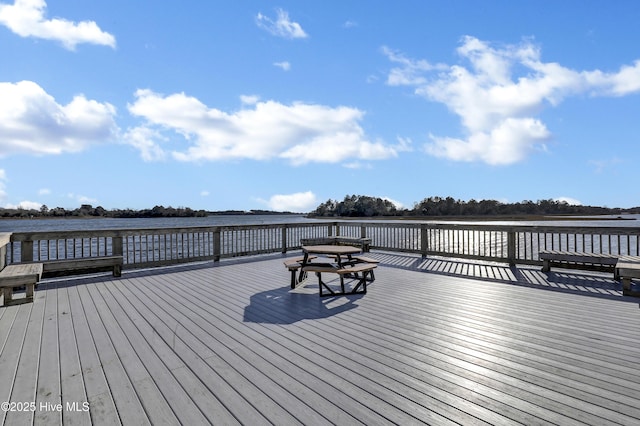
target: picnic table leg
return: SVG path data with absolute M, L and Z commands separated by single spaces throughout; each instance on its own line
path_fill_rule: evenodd
M 304 279 L 305 271 L 304 273 L 304 268 L 307 264 L 309 255 L 306 251 L 304 255 L 300 269 L 299 277 L 298 278 L 298 282 L 300 282 Z M 292 280 L 291 286 L 292 289 L 295 288 L 295 284 Z

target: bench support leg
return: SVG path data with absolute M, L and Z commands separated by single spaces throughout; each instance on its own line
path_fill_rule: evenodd
M 13 292 L 14 288 L 9 286 L 10 287 L 3 287 L 2 292 L 4 297 L 3 306 L 7 306 L 29 302 L 32 302 L 34 298 L 34 291 L 35 283 L 31 283 L 29 284 L 25 284 L 25 298 L 15 299 L 13 297 Z
M 291 276 L 290 287 L 291 289 L 295 289 L 298 284 L 303 281 L 307 277 L 307 273 L 303 271 L 301 272 L 299 276 L 298 275 L 297 269 L 291 269 Z
M 355 276 L 357 283 L 351 291 L 347 292 L 345 288 L 344 277 L 341 273 L 339 277 L 340 281 L 340 285 L 341 291 L 339 292 L 332 290 L 326 283 L 322 281 L 321 273 L 317 272 L 316 275 L 318 276 L 319 284 L 319 294 L 321 297 L 330 296 L 335 296 L 351 294 L 366 294 L 367 290 L 367 282 L 373 281 L 372 275 L 372 271 L 365 271 L 362 273 L 362 277 Z M 326 291 L 327 292 L 323 292 L 323 286 Z
M 11 287 L 5 287 L 3 288 L 4 302 L 4 306 L 7 306 L 11 304 L 12 302 L 13 288 Z
M 544 259 L 543 262 L 543 266 L 542 271 L 545 272 L 549 272 L 550 270 L 550 261 L 548 259 Z
M 345 294 L 344 283 L 342 276 L 340 278 L 341 292 L 337 292 L 331 289 L 322 279 L 320 272 L 315 272 L 318 278 L 319 286 L 319 293 L 320 297 L 340 295 Z M 323 287 L 327 291 L 323 293 Z
M 28 284 L 25 286 L 26 298 L 29 301 L 33 301 L 34 293 L 34 289 L 35 283 L 31 283 L 33 284 Z

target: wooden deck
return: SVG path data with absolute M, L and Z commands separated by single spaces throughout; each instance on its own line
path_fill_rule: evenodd
M 42 281 L 32 303 L 0 308 L 0 401 L 33 404 L 24 411 L 0 411 L 4 424 L 80 425 L 95 424 L 214 424 L 279 425 L 477 424 L 640 425 L 640 299 L 621 296 L 621 287 L 609 274 L 566 272 L 541 273 L 539 269 L 419 258 L 372 252 L 381 262 L 367 294 L 319 299 L 316 277 L 309 277 L 306 285 L 291 292 L 282 256 L 125 273 L 118 279 L 109 275 Z

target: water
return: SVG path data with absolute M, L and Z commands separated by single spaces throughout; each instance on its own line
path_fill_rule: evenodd
M 22 232 L 72 230 L 129 229 L 197 227 L 239 225 L 273 224 L 282 223 L 312 223 L 320 221 L 340 221 L 340 218 L 331 218 L 309 219 L 302 215 L 214 215 L 206 217 L 167 218 L 75 218 L 43 219 L 0 219 L 0 232 Z M 424 223 L 510 225 L 539 226 L 571 226 L 594 227 L 640 227 L 640 215 L 623 215 L 624 220 L 613 220 L 619 216 L 602 216 L 602 220 L 591 218 L 586 219 L 578 217 L 572 220 L 519 221 L 511 220 L 463 221 L 423 220 L 390 219 L 385 221 L 400 223 Z M 356 220 L 367 222 L 367 217 Z
M 71 218 L 49 219 L 0 219 L 0 232 L 64 231 L 118 229 L 178 228 L 183 227 L 202 227 L 236 225 L 249 225 L 283 223 L 300 223 L 312 221 L 314 219 L 308 219 L 301 215 L 215 215 L 206 217 L 128 218 Z

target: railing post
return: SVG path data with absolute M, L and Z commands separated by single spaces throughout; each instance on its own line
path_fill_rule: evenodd
M 33 257 L 33 241 L 29 240 L 25 240 L 21 242 L 21 262 L 30 262 L 34 260 Z
M 287 240 L 288 226 L 285 224 L 284 223 L 282 230 L 282 237 L 281 235 L 282 241 L 282 252 L 284 255 L 287 251 Z
M 515 266 L 516 262 L 516 233 L 513 229 L 507 232 L 507 255 L 508 261 L 510 266 Z
M 10 262 L 7 255 L 9 249 L 11 253 L 13 252 L 12 248 L 11 233 L 0 233 L 0 270 L 4 269 L 8 262 Z
M 333 224 L 328 224 L 327 227 L 328 228 L 327 233 L 328 236 L 333 236 L 333 227 L 335 223 L 331 223 Z
M 428 232 L 427 225 L 425 224 L 421 224 L 420 227 L 420 232 L 421 244 L 420 249 L 422 256 L 422 258 L 426 258 L 427 256 L 428 251 L 429 247 L 428 240 Z
M 221 232 L 219 228 L 215 228 L 213 232 L 213 258 L 214 262 L 218 262 L 220 261 L 221 253 Z
M 362 238 L 366 238 L 367 236 L 366 230 L 366 226 L 364 224 L 362 225 L 361 226 L 361 235 L 360 237 Z
M 123 237 L 121 236 L 115 236 L 113 237 L 112 238 L 112 254 L 116 256 L 122 256 L 124 251 L 123 248 Z

